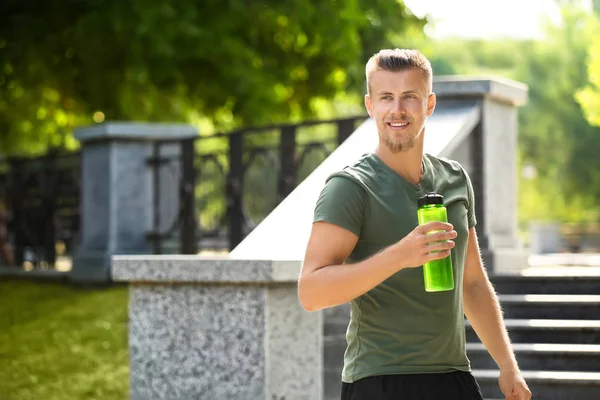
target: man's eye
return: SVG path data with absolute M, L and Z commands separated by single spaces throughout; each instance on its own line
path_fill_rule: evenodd
M 382 96 L 381 99 L 384 100 L 389 100 L 393 97 L 389 96 Z

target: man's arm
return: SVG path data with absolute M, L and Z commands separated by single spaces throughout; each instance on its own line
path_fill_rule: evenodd
M 482 263 L 475 228 L 469 230 L 468 243 L 464 274 L 463 293 L 464 308 L 466 316 L 484 345 L 500 368 L 518 369 L 517 364 L 503 320 L 500 304 Z
M 451 224 L 436 222 L 417 227 L 408 235 L 400 241 L 365 260 L 351 264 L 343 264 L 359 241 L 357 235 L 334 224 L 323 222 L 314 222 L 299 280 L 299 297 L 301 305 L 308 311 L 314 311 L 343 304 L 367 292 L 401 269 L 420 266 L 426 262 L 448 256 L 450 249 L 454 247 L 455 232 Z M 441 230 L 442 232 L 430 234 L 426 232 Z
M 521 375 L 509 338 L 504 322 L 499 302 L 492 285 L 483 266 L 482 262 L 475 227 L 470 228 L 464 274 L 463 291 L 463 299 L 465 314 L 480 339 L 500 369 L 500 387 L 507 399 L 530 400 L 531 393 Z

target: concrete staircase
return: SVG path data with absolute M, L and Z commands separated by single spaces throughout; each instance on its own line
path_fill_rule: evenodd
M 520 367 L 533 393 L 534 398 L 543 400 L 600 399 L 600 276 L 516 276 L 501 275 L 491 277 L 503 307 L 506 323 Z M 467 321 L 466 325 L 467 341 L 467 351 L 472 364 L 473 373 L 479 382 L 485 398 L 490 399 L 504 398 L 498 387 L 498 369 Z
M 536 276 L 498 275 L 491 278 L 501 301 L 510 337 L 522 371 L 536 399 L 547 400 L 591 400 L 600 399 L 600 276 Z M 325 368 L 325 400 L 340 399 L 340 380 L 349 310 L 347 305 L 325 310 L 324 344 Z M 479 383 L 486 399 L 504 399 L 498 387 L 498 371 L 496 365 L 481 343 L 468 322 L 466 320 L 467 352 L 472 364 L 473 372 Z

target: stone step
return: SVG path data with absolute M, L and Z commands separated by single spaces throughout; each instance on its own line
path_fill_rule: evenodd
M 506 319 L 517 319 L 522 318 L 529 319 L 533 318 L 538 319 L 563 319 L 600 320 L 600 295 L 575 295 L 561 294 L 557 295 L 543 294 L 500 294 L 499 298 Z
M 600 345 L 568 344 L 559 344 L 547 343 L 541 344 L 519 343 L 512 344 L 521 368 L 533 370 L 578 371 L 600 372 Z M 346 345 L 345 337 L 339 335 L 324 338 L 324 362 L 326 367 L 341 369 Z M 467 350 L 473 369 L 496 369 L 496 364 L 481 343 L 467 343 Z
M 600 344 L 600 320 L 565 320 L 543 319 L 505 319 L 505 323 L 509 332 L 510 338 L 512 343 L 553 343 L 576 344 Z M 480 341 L 467 319 L 465 322 L 467 342 L 480 342 Z
M 565 319 L 588 320 L 600 320 L 600 295 L 569 295 L 563 294 L 555 295 L 533 294 L 516 294 L 500 294 L 499 298 L 506 319 Z M 335 318 L 325 319 L 324 334 L 329 335 L 345 334 L 347 329 L 348 322 L 348 318 L 343 316 L 339 316 Z
M 595 295 L 600 293 L 600 275 L 585 276 L 581 275 L 533 276 L 525 276 L 518 274 L 499 274 L 490 276 L 492 282 L 497 293 L 502 294 L 584 294 Z
M 554 400 L 584 400 L 600 399 L 600 373 L 563 371 L 528 371 L 524 370 L 522 373 L 531 391 L 533 399 Z M 499 388 L 498 383 L 499 370 L 477 370 L 473 369 L 473 374 L 481 387 L 484 398 L 502 398 L 503 395 Z
M 567 371 L 600 372 L 600 345 L 562 344 L 540 344 L 514 343 L 512 346 L 517 358 L 520 368 L 524 370 Z M 467 353 L 473 369 L 495 369 L 498 367 L 485 348 L 482 343 L 467 343 Z
M 518 319 L 506 318 L 505 321 L 512 343 L 535 343 L 600 344 L 600 319 L 593 320 L 571 319 Z M 347 322 L 325 322 L 325 337 L 335 336 L 344 337 L 347 329 Z M 478 338 L 475 334 L 468 320 L 465 320 L 467 342 L 479 342 Z

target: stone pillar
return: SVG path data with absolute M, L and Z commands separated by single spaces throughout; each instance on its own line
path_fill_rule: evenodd
M 174 124 L 115 123 L 110 122 L 76 129 L 75 136 L 81 143 L 81 222 L 80 241 L 73 259 L 71 280 L 81 283 L 104 283 L 109 281 L 111 256 L 115 254 L 152 254 L 152 246 L 146 237 L 153 227 L 153 192 L 154 186 L 153 169 L 147 162 L 153 154 L 153 145 L 158 141 L 174 141 L 192 138 L 198 135 L 196 128 L 188 125 Z M 167 180 L 162 169 L 158 175 L 162 181 L 160 216 L 177 215 L 178 201 L 166 202 L 162 196 L 168 191 L 174 196 L 178 196 L 178 185 L 177 170 L 174 177 Z M 168 144 L 162 149 L 163 155 L 178 156 L 179 149 L 176 144 Z M 161 225 L 165 224 L 167 218 L 161 218 Z M 179 170 L 179 164 L 175 162 L 174 168 Z
M 505 79 L 479 79 L 471 77 L 445 76 L 437 78 L 434 82 L 434 90 L 438 99 L 438 107 L 446 108 L 450 105 L 477 105 L 480 115 L 477 123 L 459 146 L 455 148 L 448 154 L 443 155 L 461 162 L 471 177 L 474 187 L 478 223 L 477 230 L 483 257 L 488 269 L 497 272 L 506 272 L 526 268 L 528 254 L 523 248 L 518 236 L 518 173 L 517 167 L 518 137 L 518 107 L 526 103 L 528 94 L 528 87 L 521 83 Z
M 297 293 L 297 280 L 301 262 L 238 260 L 192 256 L 163 255 L 159 256 L 113 256 L 112 275 L 114 281 L 129 283 L 129 322 L 130 394 L 131 400 L 225 399 L 248 400 L 298 399 L 319 400 L 323 399 L 323 355 L 322 350 L 323 316 L 321 312 L 307 313 L 299 304 Z
M 528 255 L 518 239 L 517 190 L 518 175 L 517 162 L 518 107 L 527 102 L 528 88 L 522 83 L 500 78 L 480 79 L 468 76 L 443 76 L 435 79 L 433 88 L 438 100 L 436 109 L 426 124 L 424 151 L 433 155 L 457 160 L 465 167 L 473 182 L 478 223 L 477 230 L 484 260 L 490 272 L 509 272 L 527 267 Z M 351 163 L 366 152 L 374 150 L 377 142 L 377 129 L 373 120 L 368 120 L 341 145 L 282 202 L 231 252 L 231 256 L 237 258 L 272 259 L 302 259 L 308 240 L 315 203 L 327 177 L 332 173 Z

